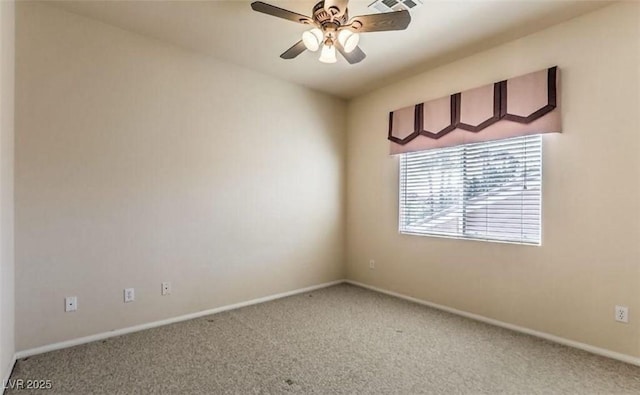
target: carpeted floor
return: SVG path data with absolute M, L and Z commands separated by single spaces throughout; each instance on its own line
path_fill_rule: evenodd
M 424 393 L 482 393 L 537 394 L 544 393 L 607 394 L 640 393 L 640 368 L 457 316 L 349 285 L 339 285 L 333 287 L 254 306 L 23 359 L 17 363 L 11 379 L 51 379 L 53 388 L 47 391 L 39 390 L 33 393 L 82 394 L 155 393 L 209 394 L 214 393 L 391 393 L 403 394 Z M 8 394 L 24 394 L 30 392 L 7 390 Z

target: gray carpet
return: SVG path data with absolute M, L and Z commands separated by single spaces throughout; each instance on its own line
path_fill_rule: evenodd
M 199 394 L 208 393 L 474 393 L 541 394 L 546 393 L 597 394 L 640 393 L 640 368 L 450 314 L 349 285 L 339 285 L 330 288 L 219 314 L 23 359 L 17 363 L 11 379 L 51 379 L 52 390 L 33 393 L 80 394 L 169 393 Z M 30 392 L 8 390 L 8 394 L 24 394 Z

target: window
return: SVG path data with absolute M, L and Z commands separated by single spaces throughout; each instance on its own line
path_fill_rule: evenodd
M 502 241 L 539 245 L 541 238 L 541 135 L 535 135 L 403 154 L 400 159 L 400 204 L 399 229 L 401 233 L 442 236 L 468 239 Z

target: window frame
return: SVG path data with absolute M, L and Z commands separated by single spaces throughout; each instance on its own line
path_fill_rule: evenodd
M 455 147 L 461 147 L 464 153 L 460 155 L 461 163 L 460 167 L 464 186 L 465 173 L 463 169 L 467 152 L 467 146 L 472 145 L 485 144 L 514 139 L 523 139 L 535 137 L 539 139 L 539 147 L 540 151 L 539 156 L 539 198 L 538 221 L 539 225 L 538 232 L 539 236 L 538 240 L 513 240 L 478 236 L 471 234 L 461 234 L 457 235 L 453 234 L 431 233 L 403 230 L 403 190 L 402 183 L 404 178 L 402 173 L 403 169 L 403 161 L 410 152 L 398 155 L 398 217 L 398 233 L 403 235 L 429 237 L 460 240 L 464 240 L 505 244 L 512 244 L 526 246 L 538 247 L 542 246 L 543 234 L 543 181 L 544 177 L 543 150 L 543 143 L 542 134 L 520 136 L 506 139 L 472 143 L 460 145 Z M 459 210 L 464 214 L 469 200 L 462 198 L 463 205 Z M 429 151 L 448 149 L 452 147 L 435 148 Z M 461 193 L 464 195 L 467 191 L 463 186 Z M 466 221 L 465 213 L 459 220 Z

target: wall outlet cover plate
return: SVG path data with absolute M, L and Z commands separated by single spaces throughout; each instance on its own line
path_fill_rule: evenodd
M 124 290 L 124 302 L 126 303 L 133 302 L 135 299 L 135 293 L 134 288 L 128 288 Z

